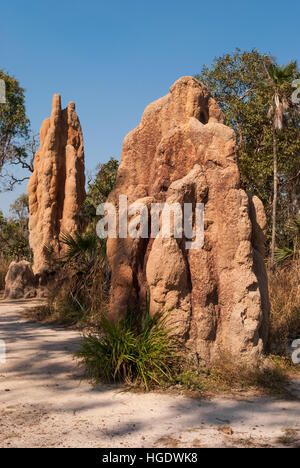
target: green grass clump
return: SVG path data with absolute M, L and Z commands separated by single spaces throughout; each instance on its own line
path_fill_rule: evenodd
M 112 323 L 103 315 L 98 332 L 84 336 L 80 350 L 75 355 L 81 365 L 85 367 L 88 376 L 95 381 L 102 379 L 106 381 L 122 382 L 136 386 L 141 386 L 147 389 L 152 385 L 172 380 L 172 367 L 177 359 L 175 339 L 170 328 L 167 329 L 166 318 L 158 314 L 152 317 L 147 310 L 139 323 L 134 314 L 128 314 L 126 318 L 116 323 Z

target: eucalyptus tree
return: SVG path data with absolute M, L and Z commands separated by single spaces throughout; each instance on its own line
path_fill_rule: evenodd
M 30 131 L 30 122 L 26 114 L 25 99 L 25 89 L 21 87 L 18 80 L 1 69 L 0 70 L 1 95 L 0 104 L 0 175 L 2 188 L 7 189 L 13 189 L 14 185 L 28 178 L 28 173 L 32 172 L 33 168 L 32 147 L 36 150 L 35 137 L 32 137 Z M 27 170 L 27 173 L 19 176 L 16 167 Z

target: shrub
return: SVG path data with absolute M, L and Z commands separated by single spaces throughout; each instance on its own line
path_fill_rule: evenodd
M 106 276 L 106 266 L 103 266 L 101 259 L 96 259 L 87 269 L 77 269 L 75 265 L 68 264 L 60 271 L 61 279 L 55 283 L 49 292 L 48 301 L 48 306 L 51 311 L 52 319 L 57 322 L 74 325 L 97 325 L 102 311 L 106 310 L 108 299 L 108 285 Z
M 48 304 L 41 309 L 40 307 L 27 311 L 27 315 L 34 319 L 63 324 L 84 326 L 89 325 L 97 325 L 102 312 L 105 312 L 108 301 L 110 278 L 108 266 L 106 261 L 105 244 L 102 240 L 98 239 L 95 233 L 88 231 L 83 234 L 76 232 L 73 235 L 67 234 L 62 235 L 60 240 L 65 247 L 64 255 L 58 260 L 52 260 L 51 269 L 58 272 L 51 286 L 49 286 L 48 299 Z M 51 257 L 50 251 L 48 256 Z
M 107 381 L 124 382 L 135 386 L 140 385 L 146 389 L 152 384 L 172 380 L 172 366 L 177 359 L 175 338 L 172 334 L 172 330 L 166 327 L 166 318 L 163 318 L 158 314 L 151 318 L 148 309 L 139 323 L 133 314 L 128 314 L 126 318 L 114 324 L 109 321 L 104 315 L 101 319 L 101 326 L 97 334 L 90 334 L 84 337 L 80 350 L 76 355 L 80 363 L 85 366 L 88 376 L 95 381 L 102 379 Z

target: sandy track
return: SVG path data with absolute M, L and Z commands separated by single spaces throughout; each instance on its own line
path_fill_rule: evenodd
M 279 400 L 262 397 L 234 399 L 215 399 L 211 401 L 191 399 L 179 395 L 152 393 L 144 394 L 121 392 L 116 387 L 101 385 L 95 388 L 83 380 L 72 356 L 81 335 L 76 331 L 24 321 L 20 312 L 26 307 L 33 306 L 29 301 L 0 301 L 0 339 L 5 340 L 7 351 L 6 364 L 0 364 L 0 447 L 198 447 L 279 446 L 278 437 L 282 436 L 286 428 L 292 428 L 293 436 L 289 446 L 300 446 L 300 402 Z M 225 434 L 223 426 L 230 426 L 234 434 Z

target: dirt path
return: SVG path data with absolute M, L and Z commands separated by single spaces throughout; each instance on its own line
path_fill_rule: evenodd
M 20 311 L 33 303 L 18 301 L 10 302 L 0 301 L 0 339 L 5 340 L 7 351 L 6 364 L 0 363 L 0 447 L 196 447 L 279 446 L 284 442 L 289 446 L 300 446 L 300 401 L 286 401 L 260 397 L 246 400 L 220 399 L 202 401 L 164 393 L 135 394 L 121 392 L 114 387 L 102 385 L 94 388 L 85 381 L 81 381 L 80 373 L 72 357 L 80 337 L 79 332 L 23 321 Z M 284 436 L 280 444 L 277 439 Z

